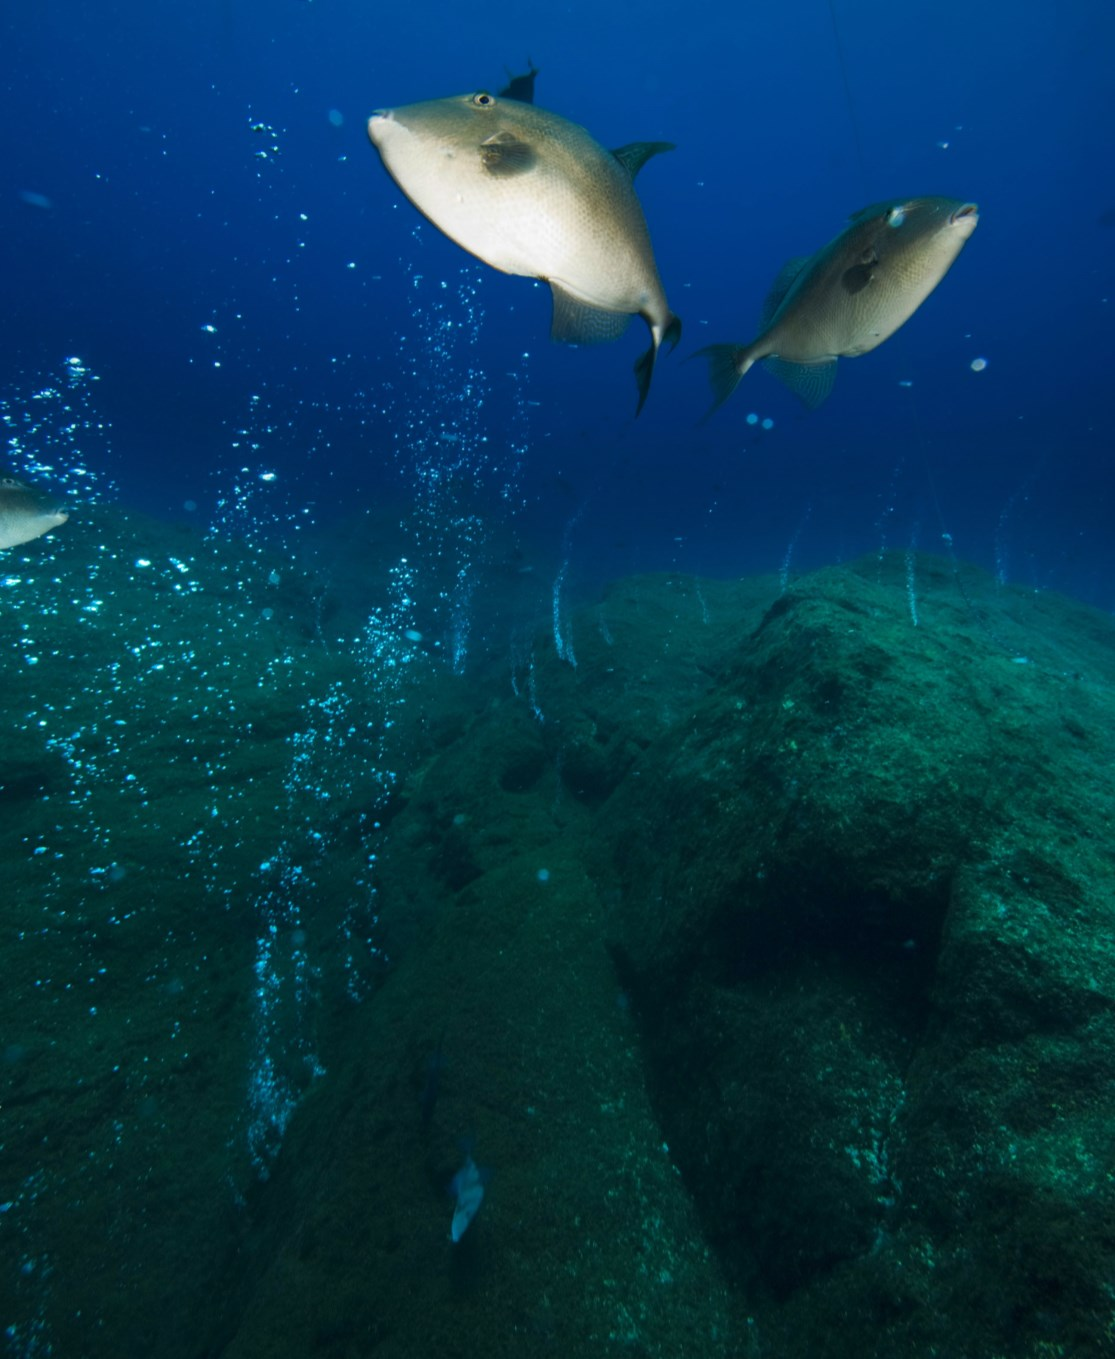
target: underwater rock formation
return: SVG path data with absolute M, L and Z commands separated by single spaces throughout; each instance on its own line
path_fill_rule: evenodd
M 82 648 L 100 685 L 72 695 L 64 724 L 35 666 L 7 697 L 12 740 L 0 757 L 12 882 L 6 916 L 25 932 L 11 955 L 4 1006 L 10 1147 L 21 1192 L 8 1212 L 6 1280 L 28 1264 L 7 1313 L 34 1302 L 42 1333 L 94 1356 L 136 1347 L 184 1356 L 630 1354 L 676 1356 L 1050 1355 L 1112 1352 L 1110 1129 L 1115 1118 L 1113 887 L 1115 628 L 1103 614 L 929 557 L 875 557 L 795 581 L 630 577 L 567 616 L 576 667 L 542 634 L 466 684 L 422 663 L 398 708 L 408 756 L 386 798 L 370 735 L 378 722 L 375 674 L 313 634 L 312 584 L 268 587 L 270 563 L 176 553 L 191 569 L 180 574 L 159 541 L 144 547 L 160 627 L 158 657 L 118 614 L 67 608 L 75 530 L 53 565 L 55 613 L 28 631 L 59 692 Z M 265 1038 L 290 1097 L 254 1177 L 245 1146 L 247 1076 L 260 1067 L 256 936 L 273 925 L 291 951 L 270 956 L 289 994 Z M 374 968 L 361 995 L 351 993 L 349 902 L 374 852 Z M 455 1246 L 448 1236 L 463 1137 L 492 1172 L 482 1211 Z M 277 916 L 272 858 L 298 868 Z M 138 645 L 142 679 L 112 667 Z M 275 598 L 266 628 L 235 625 Z M 111 1253 L 91 1246 L 107 1214 Z M 133 819 L 130 772 L 145 794 Z
M 643 673 L 615 650 L 614 701 L 577 680 L 552 715 L 581 747 L 589 711 L 597 736 L 615 719 L 629 744 L 645 732 L 648 745 L 602 807 L 601 880 L 615 882 L 608 940 L 640 1016 L 656 1110 L 711 1240 L 775 1354 L 1003 1353 L 1098 1352 L 1113 1344 L 1104 1281 L 1111 1266 L 1113 1196 L 1108 1176 L 1115 983 L 1113 854 L 1115 633 L 1108 619 L 1063 600 L 994 588 L 987 578 L 929 558 L 917 560 L 920 611 L 913 608 L 911 564 L 898 557 L 823 571 L 799 581 L 756 617 L 746 596 L 707 598 L 707 645 L 692 654 L 716 678 L 672 714 L 668 729 L 621 719 L 622 697 Z M 696 582 L 661 580 L 657 597 L 676 600 L 669 656 L 701 629 L 692 616 Z M 613 632 L 652 587 L 624 582 L 594 612 Z M 588 617 L 577 635 L 582 668 L 593 663 Z M 738 621 L 731 644 L 719 633 L 726 615 Z M 563 768 L 580 769 L 588 755 L 566 753 Z

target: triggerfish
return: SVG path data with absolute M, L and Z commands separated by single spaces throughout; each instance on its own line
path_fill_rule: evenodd
M 846 230 L 813 255 L 789 261 L 780 273 L 763 307 L 758 337 L 747 345 L 715 344 L 697 352 L 709 359 L 714 402 L 709 414 L 732 394 L 739 380 L 759 360 L 813 409 L 832 391 L 837 357 L 854 357 L 870 351 L 887 339 L 912 315 L 943 278 L 978 223 L 977 204 L 934 196 L 876 203 L 855 214 Z
M 641 315 L 651 331 L 651 347 L 635 364 L 640 411 L 646 398 L 660 344 L 675 345 L 682 326 L 670 309 L 658 272 L 647 225 L 633 186 L 634 176 L 650 157 L 673 147 L 664 142 L 634 143 L 609 152 L 579 125 L 522 100 L 478 92 L 377 111 L 368 122 L 368 134 L 390 175 L 415 207 L 454 242 L 499 271 L 546 281 L 553 295 L 552 339 L 577 345 L 610 341 L 622 334 L 633 314 Z

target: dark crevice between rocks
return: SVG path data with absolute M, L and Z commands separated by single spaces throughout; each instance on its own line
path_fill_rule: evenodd
M 622 949 L 612 949 L 617 968 L 630 993 L 643 1031 L 653 1100 L 668 1143 L 700 1213 L 707 1237 L 727 1272 L 753 1299 L 768 1297 L 774 1306 L 832 1274 L 842 1263 L 867 1257 L 897 1226 L 904 1204 L 893 1166 L 902 1140 L 907 1074 L 934 1016 L 932 991 L 950 889 L 944 881 L 920 897 L 896 902 L 880 893 L 839 894 L 819 883 L 782 898 L 774 887 L 721 907 L 686 976 L 665 995 L 634 973 Z
M 707 975 L 719 985 L 744 987 L 801 969 L 806 959 L 842 972 L 850 987 L 875 995 L 892 1009 L 895 1021 L 914 1034 L 928 1017 L 929 999 L 947 905 L 947 886 L 916 900 L 896 902 L 881 893 L 866 892 L 845 896 L 819 885 L 806 895 L 780 900 L 767 898 L 762 907 L 722 912 L 706 952 Z

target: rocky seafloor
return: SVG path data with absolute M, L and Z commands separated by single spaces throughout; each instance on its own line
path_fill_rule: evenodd
M 1107 616 L 934 557 L 886 554 L 782 582 L 659 575 L 622 579 L 568 615 L 558 656 L 552 627 L 492 616 L 465 674 L 457 676 L 386 601 L 363 615 L 330 612 L 330 583 L 310 566 L 107 512 L 0 562 L 0 924 L 4 961 L 0 1316 L 12 1355 L 444 1356 L 595 1355 L 1038 1357 L 1115 1354 L 1115 627 Z M 481 1211 L 455 1246 L 448 1184 L 468 1153 L 490 1174 Z

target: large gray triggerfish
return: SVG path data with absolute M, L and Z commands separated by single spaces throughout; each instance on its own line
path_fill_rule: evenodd
M 634 143 L 612 152 L 604 149 L 582 127 L 532 104 L 482 91 L 378 111 L 369 119 L 368 134 L 393 179 L 415 207 L 452 240 L 499 271 L 547 281 L 553 293 L 552 339 L 583 345 L 617 339 L 633 314 L 641 315 L 651 329 L 652 345 L 635 365 L 640 411 L 648 393 L 658 348 L 665 341 L 675 345 L 682 331 L 679 319 L 671 312 L 660 280 L 643 211 L 633 188 L 634 176 L 650 156 L 673 147 L 668 143 Z
M 2 475 L 0 479 L 0 549 L 11 548 L 29 542 L 66 522 L 69 516 L 52 500 L 36 488 L 12 476 Z
M 978 223 L 977 204 L 936 196 L 876 203 L 855 214 L 846 230 L 812 256 L 790 260 L 780 273 L 763 307 L 758 338 L 746 345 L 717 344 L 697 352 L 709 359 L 714 401 L 710 414 L 727 398 L 750 367 L 759 360 L 813 409 L 832 391 L 837 357 L 854 357 L 872 350 L 896 331 L 912 315 L 943 278 Z

